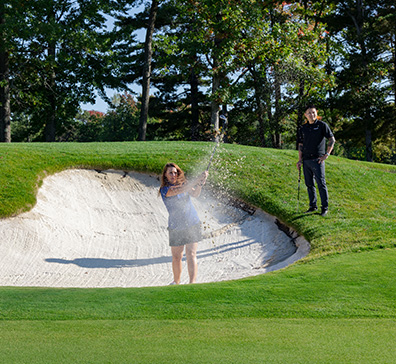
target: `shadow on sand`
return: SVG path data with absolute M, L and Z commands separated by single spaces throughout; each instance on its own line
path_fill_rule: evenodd
M 114 268 L 127 268 L 140 267 L 159 264 L 166 264 L 172 262 L 172 256 L 166 256 L 164 257 L 156 257 L 144 259 L 115 259 L 93 258 L 78 258 L 71 260 L 56 258 L 48 258 L 44 260 L 48 263 L 67 264 L 73 264 L 83 268 L 88 268 L 92 269 L 99 268 L 105 269 Z M 254 239 L 246 239 L 246 240 L 215 247 L 197 252 L 197 258 L 201 259 L 248 246 L 254 243 Z M 183 260 L 185 260 L 184 256 Z

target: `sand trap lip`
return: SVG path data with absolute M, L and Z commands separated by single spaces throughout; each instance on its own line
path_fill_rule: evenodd
M 170 249 L 168 245 L 167 219 L 168 215 L 161 199 L 158 195 L 159 181 L 157 176 L 121 171 L 67 170 L 45 179 L 38 193 L 36 205 L 31 211 L 12 218 L 0 220 L 0 286 L 74 287 L 135 287 L 168 285 L 172 281 Z M 224 200 L 220 201 L 215 199 L 207 186 L 201 197 L 193 201 L 201 218 L 206 237 L 198 246 L 198 283 L 231 280 L 256 275 L 286 267 L 309 253 L 310 245 L 304 238 L 291 231 L 279 228 L 277 219 L 260 210 L 250 211 Z M 182 284 L 187 283 L 187 270 L 184 262 Z

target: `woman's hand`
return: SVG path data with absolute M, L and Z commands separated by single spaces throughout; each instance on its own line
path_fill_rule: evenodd
M 198 184 L 199 186 L 203 186 L 205 184 L 208 177 L 208 171 L 204 171 L 199 177 L 198 180 Z
M 204 171 L 193 183 L 193 185 L 190 191 L 189 192 L 191 196 L 195 197 L 199 197 L 199 194 L 200 196 L 202 186 L 205 184 L 208 176 L 208 171 Z

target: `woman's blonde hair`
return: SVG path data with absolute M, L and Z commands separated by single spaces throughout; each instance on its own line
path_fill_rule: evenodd
M 170 184 L 167 178 L 166 177 L 166 173 L 169 167 L 170 168 L 176 168 L 177 172 L 177 180 L 176 185 L 181 185 L 187 182 L 183 171 L 182 170 L 177 164 L 173 163 L 168 163 L 164 166 L 163 171 L 161 177 L 161 188 Z

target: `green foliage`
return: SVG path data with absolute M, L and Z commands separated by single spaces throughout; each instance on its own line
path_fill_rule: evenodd
M 14 113 L 11 124 L 12 140 L 14 142 L 28 142 L 39 141 L 43 133 L 43 126 L 36 125 L 32 120 L 31 116 L 27 114 L 23 113 Z
M 78 110 L 79 103 L 93 101 L 95 88 L 103 89 L 113 75 L 111 66 L 114 59 L 109 49 L 112 43 L 111 35 L 102 29 L 106 21 L 105 14 L 113 10 L 108 1 L 83 2 L 70 0 L 59 2 L 51 0 L 42 0 L 33 2 L 15 1 L 13 6 L 18 7 L 21 14 L 19 28 L 13 31 L 13 48 L 10 60 L 10 70 L 13 81 L 12 94 L 12 111 L 29 115 L 30 122 L 36 130 L 40 130 L 41 134 L 40 139 L 50 141 L 65 140 L 65 133 Z
M 103 133 L 103 119 L 105 114 L 98 112 L 90 111 L 83 111 L 76 115 L 75 123 L 75 127 L 73 139 L 80 142 L 91 142 L 100 140 Z
M 139 116 L 139 109 L 131 94 L 124 94 L 119 97 L 119 99 L 106 114 L 103 118 L 103 122 L 102 141 L 134 141 L 138 139 Z
M 330 124 L 347 155 L 356 155 L 347 148 L 350 142 L 354 148 L 365 147 L 365 159 L 394 163 L 394 141 L 396 137 L 395 98 L 395 2 L 390 0 L 357 2 L 351 1 L 260 2 L 256 1 L 186 1 L 169 0 L 160 2 L 153 42 L 153 56 L 151 82 L 157 91 L 150 98 L 149 116 L 153 121 L 148 128 L 148 140 L 209 140 L 213 126 L 213 115 L 220 106 L 229 116 L 229 140 L 237 143 L 293 149 L 297 127 L 303 123 L 302 107 L 307 101 L 316 103 L 324 120 Z M 108 129 L 112 124 L 116 128 L 105 134 L 94 132 L 99 124 L 77 126 L 75 120 L 79 103 L 92 101 L 96 91 L 104 97 L 106 87 L 127 90 L 131 84 L 138 83 L 142 75 L 144 44 L 137 40 L 137 32 L 146 27 L 149 7 L 137 8 L 142 3 L 127 1 L 63 1 L 43 0 L 32 2 L 14 0 L 8 2 L 0 33 L 5 37 L 2 45 L 10 54 L 12 108 L 15 131 L 13 135 L 16 141 L 73 140 L 108 140 L 135 140 L 136 120 L 119 110 L 122 115 L 116 116 L 111 109 L 108 118 Z M 115 28 L 107 30 L 105 24 L 108 13 L 115 17 Z M 93 126 L 90 136 L 86 126 Z
M 342 127 L 343 138 L 365 145 L 366 160 L 372 161 L 374 157 L 372 148 L 375 141 L 381 138 L 382 132 L 389 133 L 394 127 L 394 118 L 390 118 L 389 113 L 394 115 L 394 104 L 392 108 L 390 100 L 395 98 L 394 81 L 390 76 L 394 70 L 394 62 L 388 56 L 394 52 L 395 43 L 390 39 L 394 38 L 395 30 L 387 27 L 386 17 L 377 15 L 394 13 L 395 7 L 394 2 L 386 1 L 381 2 L 373 1 L 358 2 L 350 1 L 335 2 L 336 8 L 334 13 L 328 17 L 329 28 L 334 38 L 341 42 L 343 46 L 337 63 L 333 67 L 338 67 L 336 92 L 330 101 L 340 110 L 343 115 L 352 120 L 349 124 Z

